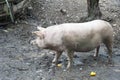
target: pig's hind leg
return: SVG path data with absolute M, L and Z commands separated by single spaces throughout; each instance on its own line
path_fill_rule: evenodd
M 111 63 L 112 63 L 112 49 L 113 43 L 113 39 L 109 38 L 107 38 L 104 42 L 105 46 L 107 47 L 108 53 L 107 51 L 108 55 L 108 62 Z

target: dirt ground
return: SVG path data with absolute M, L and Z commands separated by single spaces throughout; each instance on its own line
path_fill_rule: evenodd
M 33 1 L 31 5 L 33 9 L 30 12 L 32 13 L 24 20 L 16 20 L 16 24 L 9 24 L 8 26 L 4 26 L 4 27 L 0 26 L 0 80 L 120 80 L 120 1 L 118 0 L 100 0 L 100 7 L 102 14 L 103 14 L 102 19 L 109 21 L 113 27 L 114 31 L 114 39 L 113 54 L 113 58 L 114 66 L 109 65 L 107 62 L 107 53 L 106 49 L 104 45 L 101 45 L 99 56 L 96 62 L 93 57 L 94 51 L 89 52 L 85 53 L 76 52 L 74 58 L 74 63 L 73 67 L 71 71 L 65 71 L 65 69 L 67 62 L 66 54 L 64 52 L 63 54 L 60 58 L 59 63 L 63 66 L 54 68 L 55 67 L 51 67 L 51 62 L 54 56 L 53 51 L 47 50 L 41 50 L 36 47 L 31 45 L 30 42 L 34 37 L 31 33 L 31 32 L 36 30 L 36 26 L 39 25 L 46 27 L 51 25 L 69 22 L 80 22 L 80 18 L 84 17 L 87 15 L 87 11 L 86 0 L 31 0 Z M 92 71 L 96 72 L 96 76 L 92 77 L 88 74 Z

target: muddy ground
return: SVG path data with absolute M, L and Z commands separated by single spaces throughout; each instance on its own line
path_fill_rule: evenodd
M 100 0 L 100 8 L 103 14 L 102 19 L 104 19 L 110 22 L 113 27 L 114 31 L 114 37 L 115 37 L 113 49 L 113 56 L 114 66 L 109 65 L 107 62 L 107 53 L 106 49 L 104 45 L 100 45 L 102 46 L 100 50 L 99 56 L 97 62 L 93 57 L 94 51 L 89 52 L 85 53 L 78 53 L 80 52 L 75 53 L 74 60 L 74 64 L 72 70 L 69 72 L 64 70 L 66 66 L 67 60 L 66 55 L 64 52 L 63 54 L 60 58 L 60 59 L 59 63 L 63 65 L 61 67 L 51 68 L 51 62 L 54 56 L 53 51 L 47 50 L 41 50 L 39 49 L 35 46 L 30 45 L 30 41 L 35 38 L 34 37 L 31 33 L 31 32 L 36 30 L 36 26 L 39 25 L 46 27 L 51 25 L 69 22 L 80 22 L 80 18 L 84 17 L 87 15 L 86 0 L 34 0 L 31 4 L 32 8 L 34 8 L 30 11 L 31 13 L 27 18 L 23 18 L 26 20 L 16 20 L 16 24 L 9 24 L 8 26 L 0 27 L 0 80 L 120 80 L 120 1 L 118 0 Z M 92 77 L 88 74 L 92 71 L 96 72 L 96 76 Z M 63 10 L 63 12 L 60 11 Z

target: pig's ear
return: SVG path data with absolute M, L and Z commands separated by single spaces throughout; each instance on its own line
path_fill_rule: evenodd
M 41 38 L 39 39 L 44 39 L 45 37 L 45 36 L 44 32 L 39 31 L 35 31 L 31 33 L 34 34 L 38 36 L 39 37 Z
M 45 29 L 45 28 L 38 26 L 37 25 L 37 29 L 40 30 L 40 31 Z

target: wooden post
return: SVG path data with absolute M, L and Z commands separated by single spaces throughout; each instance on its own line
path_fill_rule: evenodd
M 87 6 L 88 14 L 88 18 L 94 19 L 99 18 L 101 18 L 102 14 L 99 7 L 99 0 L 87 0 Z

